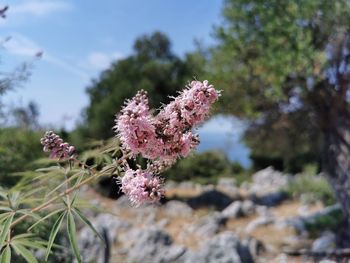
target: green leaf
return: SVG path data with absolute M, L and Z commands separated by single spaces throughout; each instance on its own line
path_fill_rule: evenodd
M 11 242 L 12 246 L 14 244 L 24 245 L 23 246 L 36 249 L 45 250 L 45 246 L 37 242 L 37 240 L 23 239 L 19 239 L 17 240 L 12 240 Z
M 78 195 L 79 191 L 79 189 L 77 190 L 75 190 L 73 196 L 70 206 L 71 205 L 72 207 Z M 74 186 L 74 187 L 78 185 L 82 180 L 84 176 L 84 172 L 77 180 Z
M 33 218 L 37 220 L 39 220 L 42 218 L 39 215 L 34 213 L 29 210 L 25 209 L 20 209 L 22 210 L 17 210 L 17 213 L 21 214 L 26 215 Z
M 45 258 L 46 262 L 51 251 L 52 246 L 56 236 L 59 230 L 64 218 L 66 214 L 66 212 L 63 212 L 59 217 L 54 224 L 50 234 Z
M 0 210 L 3 211 L 14 211 L 10 208 L 5 206 L 0 206 Z
M 20 234 L 15 236 L 11 238 L 12 242 L 14 240 L 25 239 L 33 237 L 35 237 L 35 234 L 31 233 L 23 233 L 25 234 Z
M 78 208 L 73 208 L 73 210 L 75 213 L 81 220 L 82 221 L 99 237 L 104 244 L 105 244 L 105 240 L 104 239 L 100 234 L 95 228 L 92 223 L 88 220 Z
M 38 263 L 38 262 L 32 253 L 32 252 L 27 249 L 22 245 L 15 243 L 17 244 L 12 244 L 12 246 L 16 252 L 22 256 L 28 263 Z
M 68 212 L 67 221 L 67 230 L 70 243 L 73 249 L 73 250 L 75 257 L 79 263 L 81 263 L 82 262 L 76 238 L 76 228 L 74 218 L 71 212 Z
M 1 263 L 11 263 L 11 249 L 9 245 L 7 246 L 6 247 L 1 255 Z
M 44 221 L 45 220 L 58 213 L 63 211 L 65 209 L 61 209 L 54 211 L 50 213 L 36 222 L 31 226 L 28 228 L 28 232 L 29 231 L 37 225 Z
M 13 212 L 8 212 L 0 214 L 0 224 L 8 218 L 12 213 Z
M 9 229 L 10 231 L 10 226 L 12 222 L 14 215 L 15 214 L 11 214 L 6 220 L 4 223 L 0 237 L 0 248 L 4 246 L 4 243 L 7 237 L 8 233 Z
M 37 169 L 36 171 L 39 172 L 47 172 L 54 171 L 62 169 L 62 167 L 60 166 L 49 166 L 51 167 Z

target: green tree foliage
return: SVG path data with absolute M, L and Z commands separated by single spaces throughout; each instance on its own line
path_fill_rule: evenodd
M 261 153 L 269 154 L 269 149 L 274 148 L 283 157 L 290 159 L 294 156 L 315 152 L 322 148 L 322 170 L 329 180 L 341 205 L 346 217 L 342 230 L 343 235 L 338 245 L 348 247 L 350 242 L 350 194 L 348 186 L 350 185 L 350 112 L 349 98 L 350 78 L 350 10 L 349 1 L 307 0 L 280 1 L 276 0 L 254 0 L 248 2 L 244 0 L 226 0 L 223 11 L 224 24 L 216 29 L 218 44 L 212 53 L 213 82 L 224 90 L 222 110 L 252 120 L 253 124 L 250 131 L 256 135 L 255 144 Z M 276 134 L 285 138 L 275 140 Z M 269 147 L 265 148 L 265 142 L 269 142 Z
M 223 89 L 225 95 L 221 99 L 222 104 L 221 111 L 252 120 L 252 124 L 245 138 L 255 155 L 269 155 L 273 157 L 282 157 L 286 166 L 293 166 L 293 160 L 299 156 L 309 156 L 313 161 L 317 161 L 319 154 L 321 138 L 320 126 L 322 122 L 318 113 L 320 109 L 319 104 L 315 99 L 320 97 L 320 83 L 326 83 L 333 91 L 335 86 L 329 83 L 327 69 L 330 63 L 327 57 L 326 48 L 343 38 L 349 26 L 350 18 L 350 9 L 347 1 L 343 0 L 339 1 L 314 0 L 302 1 L 281 1 L 275 0 L 263 1 L 227 0 L 224 5 L 223 12 L 224 23 L 216 29 L 216 35 L 219 45 L 213 50 L 212 71 L 212 81 L 219 87 Z
M 110 68 L 102 72 L 99 79 L 92 82 L 91 86 L 86 89 L 91 102 L 85 111 L 85 123 L 79 128 L 80 132 L 79 135 L 84 137 L 99 138 L 108 138 L 113 135 L 112 131 L 114 116 L 121 108 L 125 100 L 135 95 L 138 90 L 143 89 L 148 91 L 150 102 L 152 107 L 159 107 L 163 103 L 169 102 L 169 96 L 174 96 L 178 90 L 182 89 L 186 83 L 194 77 L 201 73 L 200 67 L 201 59 L 197 54 L 192 54 L 186 55 L 185 59 L 181 59 L 174 54 L 171 49 L 171 43 L 167 36 L 159 32 L 137 38 L 134 44 L 134 52 L 131 56 L 113 63 Z
M 41 133 L 34 131 L 23 129 L 16 127 L 11 128 L 4 128 L 0 129 L 0 184 L 3 186 L 10 186 L 14 184 L 18 181 L 20 177 L 14 175 L 13 173 L 23 171 L 27 169 L 31 166 L 31 162 L 38 158 L 43 156 L 42 149 L 40 142 Z

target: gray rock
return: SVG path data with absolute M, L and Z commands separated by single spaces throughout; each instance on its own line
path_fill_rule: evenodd
M 234 201 L 227 207 L 222 211 L 222 215 L 227 218 L 230 219 L 237 218 L 243 216 L 242 206 L 242 202 L 240 201 Z
M 236 182 L 235 178 L 226 177 L 222 177 L 218 179 L 218 181 L 217 185 L 225 188 L 228 187 L 226 188 L 231 188 L 236 187 Z
M 127 229 L 130 225 L 129 223 L 119 219 L 113 215 L 107 214 L 100 214 L 99 216 L 91 221 L 95 228 L 101 235 L 105 239 L 105 244 L 100 240 L 90 228 L 86 226 L 81 229 L 78 234 L 78 245 L 80 249 L 82 258 L 84 262 L 91 262 L 91 261 L 99 263 L 105 262 L 110 256 L 110 249 L 112 245 L 116 242 L 118 232 L 123 229 Z
M 256 207 L 252 201 L 250 200 L 246 200 L 242 201 L 235 201 L 233 202 L 227 207 L 222 211 L 222 215 L 227 218 L 229 219 L 236 218 L 244 216 L 248 216 L 254 214 L 256 211 Z
M 249 250 L 246 246 L 242 245 L 236 235 L 233 232 L 227 231 L 217 235 L 204 244 L 197 252 L 188 253 L 184 261 L 186 263 L 192 263 L 196 262 L 205 263 L 242 263 L 248 263 L 253 262 L 253 258 L 250 254 Z
M 190 206 L 183 202 L 175 200 L 174 200 L 167 202 L 163 207 L 163 209 L 166 215 L 172 217 L 176 217 L 181 216 L 185 217 L 192 216 L 193 214 L 193 210 Z
M 236 181 L 235 178 L 229 178 L 225 177 L 223 178 L 219 178 L 217 185 L 217 187 L 219 190 L 224 192 L 231 196 L 235 196 L 239 195 L 239 193 L 238 189 L 236 185 Z
M 251 186 L 250 191 L 257 194 L 264 194 L 278 191 L 289 183 L 291 179 L 291 176 L 274 170 L 272 167 L 268 167 L 255 173 L 252 177 L 252 182 Z
M 250 200 L 244 200 L 242 204 L 242 211 L 244 215 L 244 216 L 248 216 L 256 213 L 257 208 L 255 204 Z
M 326 231 L 318 238 L 313 242 L 311 250 L 314 252 L 323 252 L 326 250 L 331 249 L 335 247 L 335 234 L 329 231 Z
M 136 263 L 140 262 L 145 263 L 158 263 L 177 262 L 180 257 L 186 252 L 185 248 L 181 246 L 173 245 L 173 242 L 169 234 L 168 234 L 163 230 L 159 228 L 155 227 L 140 229 L 134 230 L 130 237 L 134 242 L 128 250 L 127 255 L 127 262 L 131 262 Z
M 216 212 L 211 214 L 210 214 L 201 218 L 197 222 L 190 226 L 188 230 L 193 233 L 200 236 L 205 237 L 210 237 L 218 233 L 222 226 L 224 226 L 227 220 L 220 212 Z

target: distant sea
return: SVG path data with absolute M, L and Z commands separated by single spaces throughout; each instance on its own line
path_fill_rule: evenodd
M 249 168 L 251 164 L 251 160 L 249 159 L 250 151 L 248 147 L 241 141 L 241 137 L 246 127 L 245 123 L 233 117 L 216 116 L 207 121 L 203 126 L 198 129 L 199 134 L 201 143 L 199 144 L 198 151 L 201 152 L 208 150 L 219 150 L 225 153 L 230 160 L 239 162 L 244 168 Z

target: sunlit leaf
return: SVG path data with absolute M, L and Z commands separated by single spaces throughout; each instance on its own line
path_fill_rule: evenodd
M 69 212 L 67 218 L 67 231 L 70 243 L 74 253 L 75 257 L 79 263 L 81 263 L 82 262 L 76 238 L 76 228 L 74 218 L 71 212 Z
M 25 234 L 20 234 L 15 236 L 11 238 L 12 242 L 13 240 L 26 239 L 32 237 L 36 236 L 35 235 L 31 233 L 23 233 Z
M 4 206 L 0 206 L 0 211 L 13 211 L 11 208 Z
M 45 246 L 37 242 L 37 240 L 25 239 L 16 239 L 18 240 L 14 240 L 10 243 L 13 245 L 14 243 L 15 245 L 18 244 L 26 247 L 35 249 L 44 250 L 46 249 Z
M 70 206 L 71 205 L 72 207 L 78 195 L 79 191 L 79 189 L 77 190 L 75 190 L 73 196 Z M 84 177 L 84 174 L 82 174 L 77 180 L 74 186 L 75 187 L 81 182 Z
M 45 259 L 47 261 L 49 254 L 50 254 L 53 243 L 59 230 L 64 218 L 66 214 L 66 212 L 63 212 L 58 218 L 54 224 L 52 229 L 50 235 L 47 248 Z
M 73 210 L 73 211 L 81 220 L 82 221 L 99 237 L 104 244 L 105 242 L 105 241 L 103 237 L 101 235 L 95 228 L 92 223 L 88 220 L 78 208 L 74 207 Z
M 49 166 L 51 167 L 37 169 L 36 171 L 39 172 L 45 172 L 56 171 L 62 169 L 62 167 L 60 166 Z
M 6 220 L 3 225 L 0 236 L 0 248 L 4 246 L 4 243 L 7 237 L 8 233 L 10 229 L 10 226 L 12 222 L 14 216 L 13 212 Z
M 31 226 L 28 228 L 28 232 L 29 231 L 37 225 L 44 221 L 45 220 L 58 213 L 63 211 L 65 209 L 58 209 L 60 210 L 56 210 L 43 217 L 37 221 Z
M 12 212 L 8 212 L 0 214 L 0 224 L 4 221 L 10 216 Z
M 38 214 L 34 213 L 29 210 L 25 209 L 23 209 L 15 211 L 20 214 L 26 215 L 33 218 L 37 220 L 40 220 L 41 218 Z
M 16 252 L 20 255 L 29 263 L 38 263 L 38 262 L 35 257 L 30 250 L 29 250 L 22 245 L 17 243 L 16 244 L 12 244 L 12 246 Z
M 10 263 L 11 261 L 11 249 L 9 245 L 3 250 L 3 253 L 1 255 L 1 263 Z

